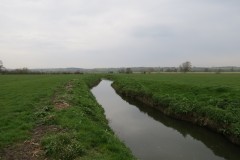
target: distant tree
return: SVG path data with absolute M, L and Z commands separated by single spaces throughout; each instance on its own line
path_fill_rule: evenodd
M 129 74 L 133 73 L 132 69 L 130 68 L 126 68 L 126 73 Z
M 230 71 L 233 72 L 234 72 L 234 67 L 231 67 Z
M 30 70 L 27 68 L 25 67 L 21 69 L 17 69 L 13 71 L 14 73 L 19 74 L 26 74 L 30 73 Z
M 210 71 L 209 68 L 205 68 L 204 71 L 205 72 L 209 72 Z
M 28 68 L 26 67 L 25 67 L 22 69 L 23 73 L 29 73 L 30 72 Z
M 139 71 L 141 72 L 139 73 L 146 74 L 146 70 L 143 68 L 142 67 Z
M 172 69 L 170 68 L 166 68 L 165 72 L 172 72 Z
M 173 70 L 173 72 L 178 72 L 178 71 L 177 67 L 174 67 Z
M 149 68 L 148 69 L 148 73 L 151 73 L 155 71 L 156 70 L 152 67 L 151 67 Z
M 185 72 L 190 72 L 192 68 L 192 66 L 191 62 L 187 61 L 183 63 L 179 66 L 179 70 L 182 72 L 187 73 Z
M 79 71 L 75 71 L 74 74 L 85 74 L 83 72 Z
M 120 68 L 122 69 L 119 69 L 119 73 L 125 73 L 125 69 L 124 68 Z
M 175 67 L 169 67 L 165 69 L 165 72 L 177 72 L 179 70 Z
M 163 72 L 165 70 L 163 68 L 159 68 L 159 72 Z
M 4 68 L 3 63 L 0 59 L 0 72 L 2 72 Z
M 222 69 L 220 68 L 218 68 L 215 73 L 218 74 L 220 74 L 222 71 Z

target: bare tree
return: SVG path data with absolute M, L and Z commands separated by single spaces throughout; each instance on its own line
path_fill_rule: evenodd
M 179 66 L 179 70 L 182 72 L 187 73 L 185 72 L 190 72 L 192 68 L 192 66 L 191 62 L 187 61 L 183 63 Z

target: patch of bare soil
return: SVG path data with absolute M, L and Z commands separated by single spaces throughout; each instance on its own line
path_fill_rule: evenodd
M 48 159 L 44 156 L 44 152 L 40 144 L 42 138 L 45 134 L 50 133 L 56 133 L 60 131 L 63 131 L 63 129 L 59 129 L 59 128 L 53 125 L 42 125 L 35 128 L 32 133 L 31 140 L 28 140 L 22 143 L 17 144 L 6 148 L 2 151 L 0 151 L 0 160 L 44 160 Z M 69 108 L 71 106 L 62 98 L 61 100 L 56 94 L 53 98 L 52 102 L 54 105 L 56 109 L 60 110 Z M 70 80 L 65 87 L 66 92 L 71 92 L 73 87 L 73 86 Z
M 53 103 L 55 108 L 58 110 L 66 109 L 70 107 L 70 106 L 64 99 L 64 97 L 60 97 L 62 96 L 61 95 L 56 96 L 56 94 L 53 98 Z M 71 92 L 73 88 L 73 86 L 72 81 L 70 81 L 65 85 L 65 89 L 67 93 Z M 57 96 L 61 96 L 59 97 Z
M 5 149 L 4 149 L 2 158 L 5 160 L 39 160 L 46 159 L 44 155 L 44 152 L 40 144 L 41 138 L 47 133 L 53 133 L 58 132 L 63 130 L 61 129 L 60 129 L 53 125 L 49 126 L 47 126 L 41 125 L 34 129 L 33 131 L 31 140 L 28 140 L 22 143 L 11 146 Z
M 73 86 L 70 80 L 65 87 L 66 90 L 68 91 L 72 91 Z
M 54 107 L 59 110 L 66 109 L 70 107 L 70 105 L 66 102 L 63 100 L 55 102 L 54 103 Z

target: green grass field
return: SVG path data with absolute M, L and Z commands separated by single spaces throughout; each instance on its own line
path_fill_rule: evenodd
M 29 132 L 36 124 L 34 120 L 34 113 L 37 108 L 43 105 L 48 104 L 54 91 L 57 87 L 62 85 L 72 78 L 68 76 L 27 76 L 12 75 L 10 76 L 0 76 L 0 108 L 1 112 L 0 121 L 0 149 L 7 145 L 17 141 L 17 140 L 21 140 L 25 139 L 29 136 Z
M 92 95 L 89 88 L 98 82 L 100 77 L 97 75 L 1 75 L 0 80 L 0 159 L 5 157 L 6 148 L 8 148 L 17 144 L 26 143 L 23 141 L 30 140 L 34 136 L 32 130 L 39 126 L 56 126 L 60 131 L 56 133 L 50 132 L 41 137 L 40 143 L 44 152 L 44 155 L 51 159 L 134 159 L 129 149 L 125 147 L 125 145 L 117 139 L 112 131 L 109 127 L 103 110 Z M 54 103 L 59 103 L 64 104 L 68 104 L 66 109 L 57 109 Z M 22 153 L 12 153 L 17 155 Z
M 180 119 L 185 119 L 192 116 L 199 119 L 193 120 L 202 125 L 206 125 L 213 122 L 215 126 L 209 126 L 217 128 L 216 130 L 228 136 L 233 136 L 235 139 L 231 141 L 238 141 L 240 136 L 240 74 L 130 74 L 128 75 L 116 75 L 112 77 L 115 81 L 114 86 L 119 92 L 128 96 L 143 98 L 154 106 L 161 106 L 166 114 L 176 117 Z
M 113 87 L 123 94 L 150 102 L 154 106 L 161 106 L 164 110 L 165 114 L 181 119 L 194 117 L 196 121 L 199 125 L 207 126 L 210 122 L 217 130 L 225 135 L 234 137 L 233 142 L 238 143 L 240 138 L 240 74 L 126 74 L 100 75 L 0 75 L 0 158 L 5 157 L 6 149 L 17 144 L 23 144 L 24 141 L 30 140 L 34 137 L 33 130 L 41 126 L 55 126 L 59 132 L 48 132 L 42 136 L 39 142 L 44 153 L 49 159 L 134 159 L 129 149 L 121 142 L 115 136 L 109 127 L 102 108 L 96 101 L 89 89 L 98 83 L 101 77 L 106 77 L 114 80 Z M 60 109 L 56 107 L 59 104 Z M 18 149 L 15 154 L 17 155 Z

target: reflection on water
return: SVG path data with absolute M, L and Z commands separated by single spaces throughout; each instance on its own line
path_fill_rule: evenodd
M 240 148 L 232 144 L 220 135 L 203 128 L 184 122 L 172 119 L 165 116 L 152 108 L 144 106 L 130 99 L 123 100 L 113 89 L 111 86 L 111 81 L 103 80 L 98 86 L 92 89 L 92 92 L 95 96 L 97 100 L 103 107 L 107 118 L 110 122 L 110 125 L 113 130 L 118 136 L 132 151 L 135 156 L 140 159 L 152 160 L 156 159 L 169 160 L 184 160 L 188 159 L 193 160 L 220 160 L 224 159 L 235 160 L 240 160 Z

